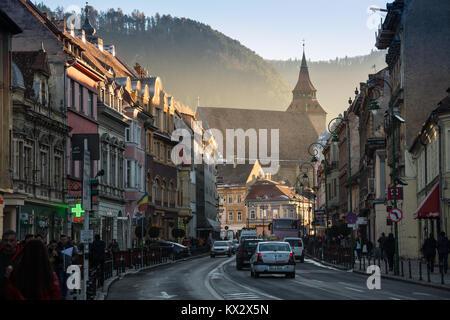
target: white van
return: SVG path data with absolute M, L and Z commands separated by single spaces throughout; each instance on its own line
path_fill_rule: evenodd
M 294 257 L 295 259 L 299 259 L 303 264 L 304 260 L 304 248 L 303 241 L 301 238 L 295 237 L 285 237 L 283 241 L 289 243 L 294 253 Z
M 245 227 L 241 230 L 240 239 L 239 237 L 239 241 L 241 244 L 241 240 L 247 238 L 258 238 L 258 236 L 256 228 L 245 228 Z

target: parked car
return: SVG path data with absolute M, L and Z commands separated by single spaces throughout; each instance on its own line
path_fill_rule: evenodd
M 303 241 L 301 238 L 295 237 L 287 237 L 282 241 L 288 242 L 290 245 L 294 253 L 294 257 L 295 259 L 299 259 L 302 264 L 304 261 L 304 246 Z
M 278 242 L 272 241 L 268 242 L 264 241 L 265 242 L 259 242 L 253 255 L 250 260 L 251 276 L 255 278 L 258 278 L 260 274 L 284 274 L 290 278 L 295 278 L 295 263 L 294 254 L 288 242 Z
M 215 258 L 215 256 L 222 255 L 228 255 L 230 258 L 232 254 L 232 247 L 231 247 L 229 242 L 227 241 L 215 241 L 211 249 L 211 253 L 210 254 L 211 258 Z
M 189 247 L 182 245 L 178 243 L 173 243 L 173 249 L 176 258 L 182 258 L 191 256 L 191 253 Z
M 252 256 L 256 249 L 258 243 L 262 241 L 263 240 L 254 238 L 252 239 L 243 239 L 240 243 L 240 244 L 236 253 L 236 267 L 239 271 L 240 270 L 245 266 L 249 265 L 250 261 L 250 257 Z

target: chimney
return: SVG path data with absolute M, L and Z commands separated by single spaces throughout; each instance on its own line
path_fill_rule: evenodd
M 49 20 L 51 20 L 50 17 L 49 13 L 47 12 L 45 12 L 45 17 Z
M 66 26 L 67 28 L 66 21 L 65 19 L 59 19 L 61 20 L 55 19 L 54 18 L 54 23 L 60 31 L 65 32 L 66 32 Z
M 98 38 L 98 46 L 99 50 L 103 52 L 103 40 L 100 38 Z
M 75 36 L 74 24 L 72 22 L 70 25 L 70 33 L 72 37 L 76 37 Z
M 111 55 L 115 56 L 116 54 L 115 50 L 115 46 L 113 45 L 108 45 L 110 46 L 106 46 L 105 45 L 104 50 L 108 51 Z
M 84 42 L 82 43 L 86 43 L 86 41 L 85 30 L 81 30 L 81 40 Z

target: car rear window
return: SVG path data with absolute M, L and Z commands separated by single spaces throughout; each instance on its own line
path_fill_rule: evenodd
M 259 247 L 259 251 L 290 251 L 290 248 L 288 244 L 276 243 L 268 243 L 264 244 L 260 244 Z
M 214 244 L 214 246 L 228 246 L 229 244 L 228 242 L 224 241 L 216 241 Z
M 302 242 L 301 240 L 293 239 L 288 239 L 284 241 L 288 242 L 291 246 L 292 247 L 300 247 L 302 246 Z
M 257 244 L 261 241 L 254 240 L 256 241 L 244 241 L 243 246 L 246 248 L 256 248 Z

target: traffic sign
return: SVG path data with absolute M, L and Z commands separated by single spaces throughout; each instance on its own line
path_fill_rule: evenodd
M 401 187 L 388 187 L 388 200 L 393 200 L 395 196 L 396 200 L 403 200 L 403 188 Z
M 352 212 L 351 212 L 347 214 L 345 219 L 348 225 L 349 224 L 354 224 L 356 222 L 357 218 L 356 214 Z
M 393 222 L 397 222 L 401 221 L 403 217 L 403 213 L 400 209 L 396 208 L 395 208 L 391 210 L 390 209 L 388 216 L 389 219 Z
M 93 242 L 94 239 L 93 230 L 80 230 L 80 242 L 85 243 L 89 243 Z

